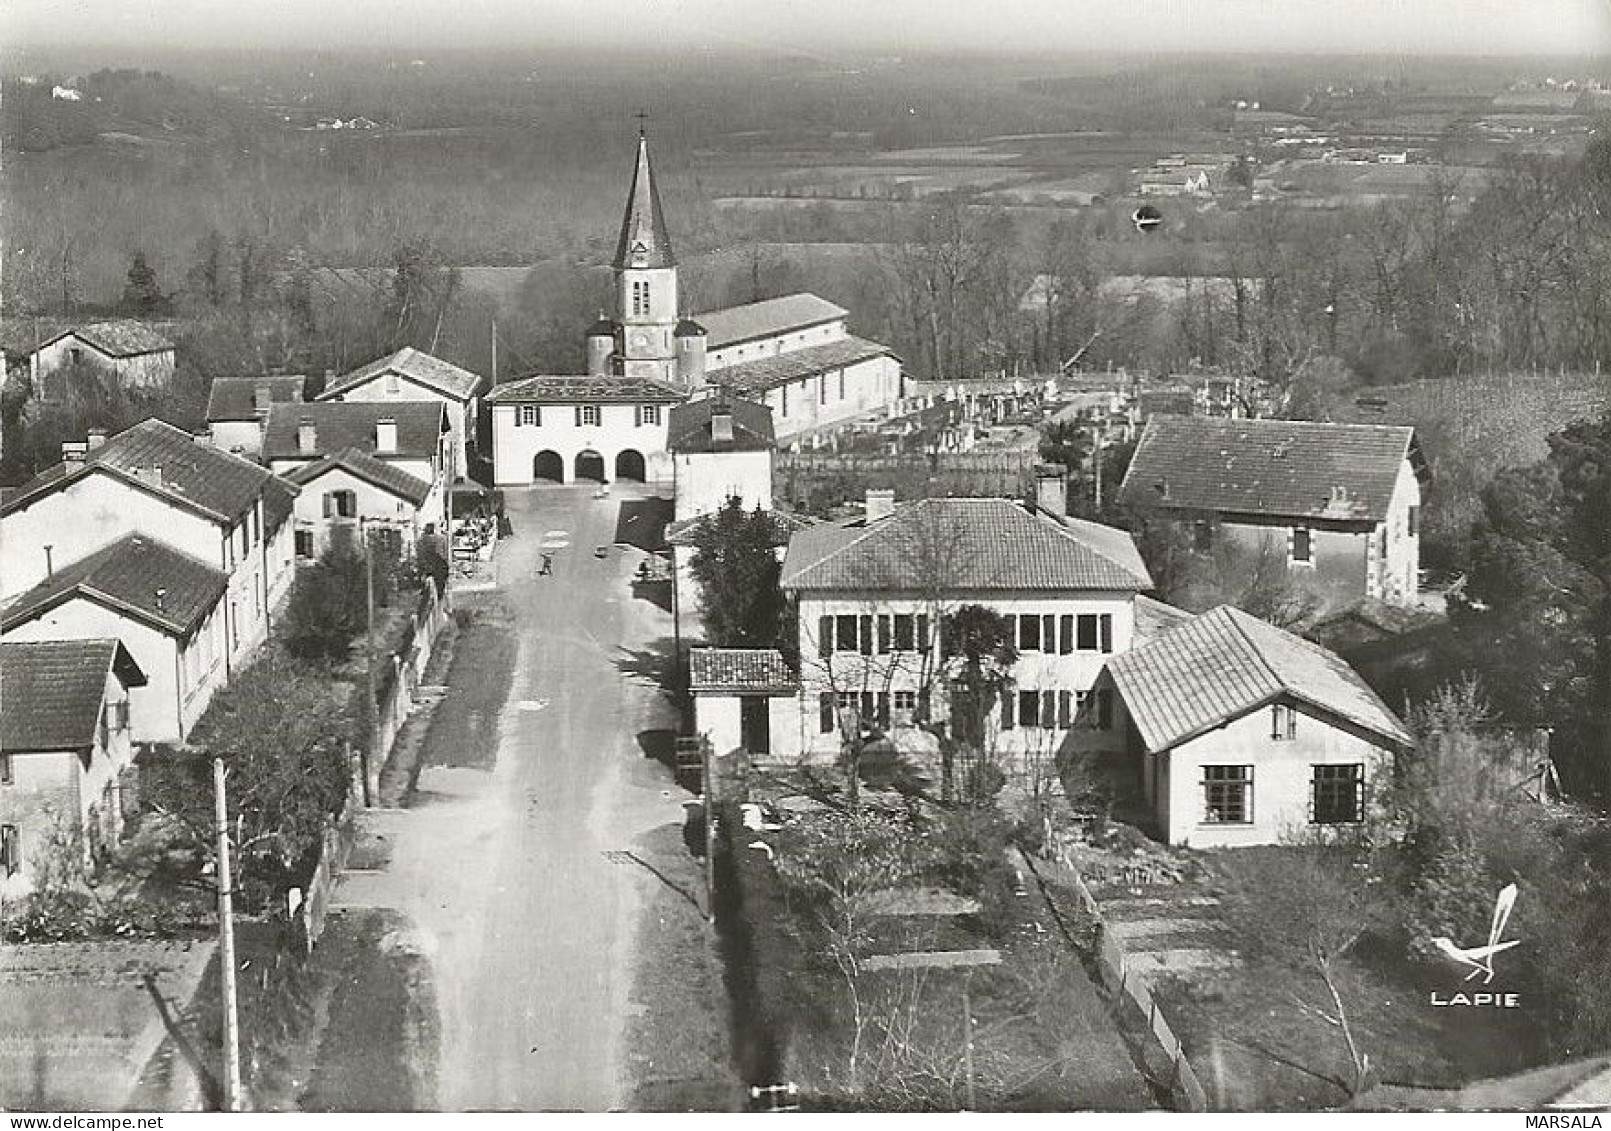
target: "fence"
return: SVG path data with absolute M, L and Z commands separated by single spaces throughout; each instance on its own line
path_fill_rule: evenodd
M 1041 859 L 1037 870 L 1073 891 L 1082 911 L 1097 923 L 1097 973 L 1104 988 L 1113 996 L 1121 1025 L 1140 1040 L 1147 1069 L 1156 1079 L 1165 1080 L 1178 1110 L 1201 1112 L 1208 1111 L 1206 1094 L 1182 1046 L 1141 977 L 1130 966 L 1119 940 L 1109 931 L 1098 904 L 1074 864 L 1068 848 L 1052 836 L 1045 844 L 1051 855 Z
M 847 500 L 861 499 L 868 488 L 892 488 L 907 499 L 923 493 L 967 497 L 1022 497 L 1032 489 L 1036 453 L 1031 450 L 897 455 L 861 455 L 805 452 L 776 454 L 774 465 L 775 494 L 801 508 L 825 508 Z
M 296 937 L 305 952 L 311 952 L 322 932 L 335 881 L 347 862 L 356 838 L 355 816 L 357 808 L 350 795 L 341 815 L 326 827 L 318 855 L 317 862 L 306 891 L 294 888 L 288 900 L 288 910 Z

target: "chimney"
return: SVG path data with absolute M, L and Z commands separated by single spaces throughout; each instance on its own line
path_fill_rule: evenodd
M 254 387 L 253 398 L 253 404 L 254 412 L 259 416 L 267 415 L 271 402 L 271 387 L 266 384 L 260 384 Z
M 87 431 L 87 446 L 89 450 L 95 450 L 102 446 L 105 442 L 107 438 L 107 431 L 103 428 L 92 428 Z
M 64 463 L 71 465 L 81 464 L 85 463 L 90 445 L 80 441 L 63 441 L 61 447 L 61 456 Z
M 193 438 L 195 443 L 200 446 L 208 447 L 212 447 L 212 437 L 210 431 L 203 430 L 193 434 Z
M 867 489 L 865 496 L 865 515 L 867 520 L 871 521 L 886 518 L 894 513 L 895 505 L 895 493 L 893 489 Z
M 376 420 L 375 430 L 375 450 L 377 454 L 395 454 L 397 450 L 397 424 L 395 419 L 389 417 Z
M 730 448 L 734 442 L 733 418 L 729 409 L 725 402 L 714 407 L 711 418 L 711 435 L 713 448 L 720 449 Z
M 165 601 L 167 589 L 158 587 L 154 592 L 155 609 L 159 612 L 165 611 Z
M 314 455 L 317 450 L 317 434 L 315 425 L 311 420 L 303 419 L 299 422 L 297 435 L 298 453 L 304 455 Z
M 1034 469 L 1035 491 L 1035 503 L 1039 509 L 1059 519 L 1067 518 L 1067 473 L 1061 466 L 1053 464 L 1037 464 Z
M 148 466 L 140 465 L 131 469 L 132 473 L 138 481 L 155 486 L 161 487 L 164 481 L 162 464 L 153 464 Z

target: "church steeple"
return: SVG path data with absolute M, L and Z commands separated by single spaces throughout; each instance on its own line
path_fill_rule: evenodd
M 670 268 L 676 265 L 659 195 L 653 176 L 648 150 L 645 130 L 640 127 L 636 162 L 620 234 L 614 265 L 617 271 L 635 268 Z

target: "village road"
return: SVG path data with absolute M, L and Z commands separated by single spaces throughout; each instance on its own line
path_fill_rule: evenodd
M 671 636 L 670 614 L 632 595 L 629 579 L 644 553 L 613 544 L 623 504 L 648 492 L 615 485 L 608 499 L 593 498 L 593 485 L 510 490 L 506 501 L 515 532 L 497 550 L 498 598 L 512 617 L 520 642 L 511 691 L 497 724 L 497 761 L 491 770 L 427 765 L 411 809 L 373 814 L 393 853 L 386 871 L 344 875 L 337 899 L 343 905 L 396 907 L 414 920 L 418 948 L 430 957 L 442 1017 L 438 1106 L 445 1110 L 607 1110 L 624 1106 L 623 1046 L 635 962 L 652 958 L 652 940 L 635 938 L 637 911 L 654 877 L 623 854 L 646 831 L 683 820 L 670 772 L 645 756 L 638 736 L 675 727 L 671 708 L 643 671 L 645 653 Z M 552 555 L 553 574 L 538 575 L 544 552 Z

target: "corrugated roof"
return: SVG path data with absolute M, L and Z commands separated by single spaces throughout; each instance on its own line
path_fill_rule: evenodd
M 717 451 L 766 451 L 776 447 L 771 408 L 742 398 L 713 396 L 674 406 L 669 412 L 667 447 L 669 451 L 687 453 L 707 453 Z M 731 417 L 731 439 L 718 444 L 712 437 L 711 418 L 722 409 Z
M 712 350 L 782 334 L 846 317 L 848 313 L 844 308 L 808 292 L 807 291 L 703 313 L 697 316 L 697 321 L 706 329 L 707 348 Z
M 386 357 L 380 358 L 337 379 L 319 395 L 318 400 L 329 400 L 388 373 L 395 373 L 420 385 L 461 401 L 471 400 L 483 381 L 479 375 L 411 347 L 405 347 Z
M 81 325 L 62 330 L 44 344 L 48 345 L 70 334 L 108 355 L 115 357 L 129 357 L 174 350 L 174 343 L 141 322 L 123 319 Z
M 266 414 L 266 409 L 260 412 L 256 406 L 258 388 L 266 390 L 270 403 L 302 402 L 305 379 L 304 375 L 265 375 L 254 377 L 215 377 L 210 390 L 206 418 L 209 423 L 228 422 L 255 422 Z
M 654 179 L 645 134 L 640 131 L 633 175 L 625 210 L 614 264 L 617 269 L 630 267 L 667 268 L 676 264 L 657 186 Z
M 891 516 L 871 521 L 861 518 L 809 528 L 791 539 L 782 570 L 781 586 L 790 590 L 871 589 L 889 591 L 923 590 L 938 585 L 949 591 L 1006 590 L 1078 590 L 1141 591 L 1153 583 L 1128 533 L 1082 520 L 1059 521 L 1041 512 L 1031 513 L 1014 501 L 996 498 L 936 498 L 901 505 Z
M 325 457 L 352 448 L 375 455 L 377 422 L 389 418 L 397 424 L 397 451 L 388 455 L 392 458 L 434 459 L 439 452 L 441 434 L 446 428 L 446 407 L 436 401 L 357 402 L 317 402 L 272 406 L 265 426 L 262 453 L 265 460 Z M 303 420 L 314 424 L 314 452 L 306 453 L 299 449 L 299 429 Z
M 1412 428 L 1294 421 L 1158 416 L 1148 420 L 1118 495 L 1125 504 L 1197 511 L 1343 521 L 1380 521 L 1385 519 L 1401 463 L 1408 458 L 1420 465 Z
M 18 597 L 0 613 L 0 631 L 10 631 L 14 626 L 34 619 L 67 600 L 80 596 L 130 616 L 174 637 L 189 637 L 227 591 L 228 577 L 222 571 L 147 536 L 129 535 L 62 569 Z
M 486 398 L 489 403 L 579 404 L 584 403 L 677 403 L 688 397 L 686 390 L 649 378 L 620 376 L 556 375 L 533 375 L 496 386 Z
M 104 471 L 200 513 L 221 524 L 233 524 L 254 505 L 271 473 L 249 460 L 198 442 L 188 433 L 153 417 L 118 434 L 88 453 L 84 465 L 61 465 L 33 478 L 7 498 L 0 514 L 8 513 L 89 474 Z
M 852 335 L 819 345 L 797 349 L 777 355 L 729 365 L 708 372 L 707 380 L 742 395 L 756 396 L 783 385 L 880 356 L 895 356 L 888 347 Z
M 799 682 L 777 649 L 695 648 L 690 651 L 690 690 L 694 692 L 733 691 L 793 691 Z
M 284 477 L 298 486 L 304 486 L 334 469 L 342 469 L 363 480 L 406 500 L 417 507 L 424 502 L 431 490 L 431 484 L 357 449 L 349 449 L 292 469 Z
M 1108 661 L 1106 666 L 1149 752 L 1166 750 L 1278 699 L 1291 698 L 1371 732 L 1396 745 L 1407 746 L 1412 741 L 1406 729 L 1364 681 L 1335 654 L 1229 606 L 1222 606 L 1172 628 L 1152 641 Z
M 147 678 L 122 644 L 113 638 L 0 644 L 0 751 L 86 750 L 93 747 L 105 695 L 107 674 L 115 670 L 127 687 L 145 686 Z

